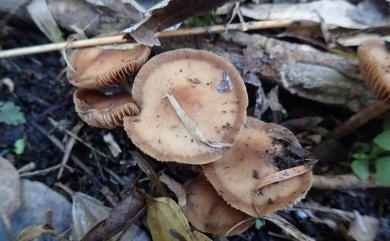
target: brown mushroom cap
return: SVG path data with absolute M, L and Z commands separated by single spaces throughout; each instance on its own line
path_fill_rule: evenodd
M 194 136 L 179 117 L 167 95 L 174 97 L 181 109 L 198 128 L 205 138 L 211 142 L 231 144 L 244 124 L 246 116 L 246 109 L 248 100 L 244 83 L 234 66 L 221 57 L 206 51 L 187 49 L 180 49 L 163 53 L 154 57 L 142 67 L 135 79 L 132 92 L 135 101 L 142 111 L 137 117 L 124 118 L 124 126 L 130 138 L 142 151 L 160 161 L 169 161 L 192 164 L 202 164 L 214 161 L 221 157 L 224 148 L 214 147 L 199 141 Z
M 270 123 L 266 123 L 251 117 L 247 117 L 247 125 L 242 130 L 237 138 L 233 147 L 224 153 L 223 157 L 217 161 L 203 166 L 204 173 L 217 191 L 230 205 L 254 217 L 261 217 L 292 204 L 304 196 L 311 186 L 312 180 L 312 176 L 311 171 L 307 170 L 304 164 L 305 160 L 301 157 L 308 155 L 308 153 L 302 149 L 294 135 L 287 129 L 279 125 Z M 291 167 L 298 167 L 299 171 L 304 171 L 297 174 Z
M 358 56 L 360 64 L 360 70 L 367 84 L 374 94 L 381 100 L 390 105 L 390 51 L 386 47 L 384 42 L 379 40 L 370 40 L 366 42 L 359 46 L 358 51 Z
M 82 120 L 89 125 L 101 128 L 106 128 L 111 129 L 122 125 L 124 116 L 129 116 L 136 115 L 139 111 L 138 107 L 133 101 L 130 94 L 126 93 L 120 93 L 110 96 L 104 94 L 96 90 L 83 89 L 79 89 L 74 92 L 73 98 L 75 106 L 76 111 Z
M 137 72 L 141 66 L 145 63 L 149 56 L 151 51 L 149 47 L 142 45 L 137 45 L 133 48 L 129 49 L 108 49 L 100 47 L 92 47 L 77 49 L 71 54 L 70 61 L 71 67 L 68 67 L 67 74 L 69 81 L 74 86 L 82 88 L 95 89 L 120 83 L 120 81 L 129 75 Z
M 187 192 L 187 200 L 184 209 L 185 214 L 188 219 L 195 227 L 201 231 L 218 235 L 225 235 L 230 236 L 239 234 L 245 231 L 253 225 L 254 219 L 242 212 L 229 206 L 217 193 L 212 186 L 206 179 L 206 178 L 202 175 L 187 182 L 184 187 Z

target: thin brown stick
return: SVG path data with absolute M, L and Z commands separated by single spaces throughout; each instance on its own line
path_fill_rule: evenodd
M 53 171 L 57 170 L 57 169 L 61 168 L 62 165 L 60 164 L 56 164 L 58 165 L 54 165 L 54 166 L 39 170 L 28 172 L 26 172 L 20 173 L 20 177 L 29 177 L 41 175 L 45 175 L 50 172 Z M 74 170 L 65 165 L 64 168 L 68 168 L 72 171 Z
M 101 151 L 95 148 L 91 145 L 82 139 L 72 132 L 62 127 L 58 123 L 58 122 L 51 118 L 49 118 L 49 120 L 53 126 L 57 128 L 61 131 L 62 131 L 68 135 L 74 138 L 81 143 L 93 151 L 102 156 L 106 158 L 110 157 L 109 156 Z
M 74 145 L 76 142 L 76 138 L 73 136 L 71 136 L 65 147 L 65 149 L 62 161 L 61 162 L 61 166 L 58 173 L 57 178 L 57 180 L 61 178 L 62 174 L 63 174 L 64 168 L 68 161 L 72 150 Z M 79 122 L 73 129 L 72 131 L 76 136 L 78 132 L 79 132 L 83 125 L 83 123 Z
M 385 103 L 381 101 L 377 101 L 371 104 L 370 104 L 355 114 L 335 128 L 332 132 L 332 136 L 338 139 L 348 135 L 349 134 L 359 127 L 371 120 L 377 117 L 381 114 L 384 113 L 390 109 L 390 105 Z
M 0 51 L 0 58 L 5 58 L 10 57 L 27 55 L 55 51 L 68 48 L 79 48 L 86 47 L 103 45 L 118 44 L 127 42 L 127 40 L 123 38 L 123 35 L 118 35 L 116 36 L 104 37 L 81 40 L 70 42 L 53 43 L 49 44 L 18 48 Z M 169 37 L 205 34 L 210 33 L 217 33 L 222 32 L 228 30 L 241 30 L 242 26 L 240 22 L 239 24 L 218 25 L 206 27 L 199 27 L 160 32 L 157 32 L 155 35 L 162 38 Z M 288 26 L 292 23 L 292 20 L 270 20 L 268 21 L 259 21 L 247 22 L 246 25 L 248 30 L 254 30 L 276 28 L 284 28 Z
M 65 147 L 62 143 L 61 141 L 60 141 L 54 136 L 48 133 L 49 132 L 33 121 L 29 123 L 41 133 L 49 139 L 54 145 L 64 153 L 65 151 Z M 71 154 L 71 158 L 75 164 L 83 170 L 86 174 L 88 176 L 92 179 L 99 188 L 104 185 L 99 181 L 91 170 L 89 170 L 87 166 L 79 159 L 75 156 L 76 155 Z
M 354 175 L 350 174 L 343 175 L 313 175 L 313 182 L 312 187 L 318 189 L 329 189 L 333 190 L 348 189 L 364 189 L 369 188 L 386 187 L 390 187 L 389 185 L 380 184 L 375 177 L 371 177 L 365 180 L 360 179 Z

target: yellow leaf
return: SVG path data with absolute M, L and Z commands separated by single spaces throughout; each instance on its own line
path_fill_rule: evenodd
M 16 240 L 17 241 L 28 241 L 33 240 L 43 234 L 47 234 L 55 237 L 60 240 L 65 241 L 67 240 L 65 239 L 60 237 L 55 234 L 55 230 L 49 226 L 47 225 L 32 225 L 24 229 L 17 235 Z
M 186 218 L 179 205 L 173 200 L 167 197 L 155 198 L 157 199 L 149 198 L 147 202 L 148 206 L 147 216 L 149 227 L 154 241 L 212 241 L 204 235 L 198 232 L 192 232 L 190 228 L 189 224 Z

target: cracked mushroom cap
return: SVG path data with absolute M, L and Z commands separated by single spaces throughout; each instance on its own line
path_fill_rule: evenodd
M 254 219 L 248 215 L 228 205 L 218 194 L 204 176 L 202 175 L 187 182 L 184 187 L 187 192 L 187 197 L 186 206 L 184 207 L 184 211 L 188 219 L 195 227 L 201 231 L 218 235 L 229 236 L 240 234 L 250 228 L 254 224 Z
M 76 111 L 81 119 L 89 125 L 101 128 L 106 128 L 110 129 L 114 128 L 118 126 L 122 126 L 124 116 L 129 116 L 136 115 L 139 111 L 138 107 L 133 101 L 130 94 L 126 93 L 118 93 L 114 95 L 109 96 L 96 90 L 83 89 L 79 89 L 74 92 L 73 98 L 75 106 Z
M 305 163 L 307 163 L 307 157 L 309 153 L 301 147 L 294 135 L 288 130 L 282 126 L 270 123 L 266 123 L 251 117 L 247 117 L 247 124 L 242 130 L 237 138 L 233 147 L 224 153 L 223 157 L 217 161 L 203 166 L 204 173 L 208 179 L 220 195 L 232 206 L 254 217 L 262 217 L 272 212 L 286 207 L 295 203 L 305 196 L 311 186 L 312 180 L 312 173 Z
M 151 51 L 149 47 L 142 45 L 135 45 L 135 47 L 130 49 L 109 48 L 99 47 L 92 47 L 76 49 L 71 55 L 70 60 L 70 66 L 67 70 L 67 76 L 71 84 L 77 87 L 91 89 L 97 89 L 115 84 L 119 84 L 121 80 L 132 74 L 136 73 L 149 57 Z
M 367 84 L 374 94 L 381 100 L 390 105 L 390 51 L 386 47 L 384 42 L 379 40 L 370 40 L 366 42 L 359 46 L 358 51 L 358 57 L 360 64 L 360 69 L 363 76 Z
M 231 145 L 245 122 L 248 99 L 244 83 L 238 72 L 231 63 L 220 57 L 207 51 L 188 49 L 180 49 L 163 53 L 154 57 L 143 66 L 137 75 L 134 82 L 132 92 L 134 100 L 141 110 L 139 116 L 124 118 L 124 125 L 129 137 L 142 151 L 156 159 L 162 161 L 192 164 L 202 164 L 214 161 L 221 157 L 225 149 Z

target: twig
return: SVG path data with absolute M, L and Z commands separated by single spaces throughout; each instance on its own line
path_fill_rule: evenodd
M 386 187 L 390 187 L 390 185 L 380 184 L 375 177 L 371 177 L 365 180 L 360 179 L 354 175 L 350 174 L 343 175 L 313 175 L 313 182 L 312 187 L 318 189 L 332 189 L 336 190 L 345 189 L 364 189 L 369 188 Z
M 20 174 L 20 177 L 30 177 L 40 175 L 45 175 L 50 172 L 58 169 L 62 167 L 62 164 L 57 164 L 57 165 L 43 169 L 30 172 L 25 172 Z M 70 169 L 68 170 L 73 171 L 73 169 L 71 167 L 64 165 L 64 167 Z
M 136 162 L 139 167 L 148 177 L 153 183 L 156 187 L 160 194 L 164 196 L 168 196 L 168 193 L 165 187 L 160 181 L 158 176 L 152 167 L 144 157 L 137 151 L 129 151 L 129 152 L 132 157 Z
M 60 182 L 56 182 L 54 185 L 60 188 L 65 191 L 65 192 L 69 194 L 70 197 L 74 197 L 73 196 L 75 192 L 68 187 L 63 184 Z
M 312 238 L 304 234 L 280 215 L 276 213 L 272 213 L 266 216 L 263 218 L 273 223 L 283 230 L 285 233 L 292 237 L 296 240 L 303 241 L 315 241 Z
M 55 146 L 63 152 L 65 152 L 65 146 L 54 136 L 50 134 L 42 127 L 33 121 L 32 121 L 29 123 L 41 133 L 49 139 Z M 96 185 L 100 188 L 103 186 L 101 182 L 97 179 L 93 172 L 89 170 L 89 168 L 81 161 L 75 156 L 71 154 L 71 158 L 75 164 L 79 167 L 94 181 Z
M 66 48 L 78 48 L 102 45 L 118 44 L 127 42 L 127 40 L 123 38 L 123 35 L 118 35 L 116 36 L 104 37 L 81 40 L 70 42 L 64 42 L 41 45 L 38 45 L 30 47 L 25 47 L 6 50 L 0 51 L 0 58 L 19 56 L 42 53 L 46 52 L 57 51 Z M 169 31 L 159 32 L 155 34 L 158 37 L 172 37 L 192 35 L 197 35 L 211 33 L 217 33 L 222 32 L 228 30 L 241 30 L 242 26 L 241 22 L 236 24 L 222 25 L 218 25 L 206 27 L 198 27 L 186 29 L 181 29 Z M 252 30 L 276 28 L 284 28 L 288 26 L 292 23 L 292 20 L 270 20 L 268 21 L 259 21 L 247 22 L 246 26 L 248 30 Z
M 71 152 L 76 141 L 75 137 L 73 136 L 71 136 L 65 148 L 64 156 L 63 157 L 59 171 L 57 176 L 57 180 L 61 178 L 64 168 L 69 159 Z M 76 136 L 78 132 L 79 132 L 83 125 L 83 123 L 79 122 L 73 129 L 72 131 Z
M 103 186 L 100 190 L 100 191 L 110 203 L 112 206 L 116 206 L 119 201 L 119 198 L 112 192 L 108 186 Z
M 27 172 L 34 170 L 36 168 L 36 164 L 33 162 L 31 162 L 23 166 L 17 170 L 19 174 L 20 173 Z
M 64 132 L 70 136 L 74 138 L 78 141 L 80 142 L 93 151 L 106 158 L 108 158 L 108 155 L 95 148 L 88 143 L 83 140 L 75 134 L 72 132 L 62 127 L 58 124 L 58 122 L 51 118 L 49 118 L 49 120 L 53 126 L 59 129 L 59 130 Z

